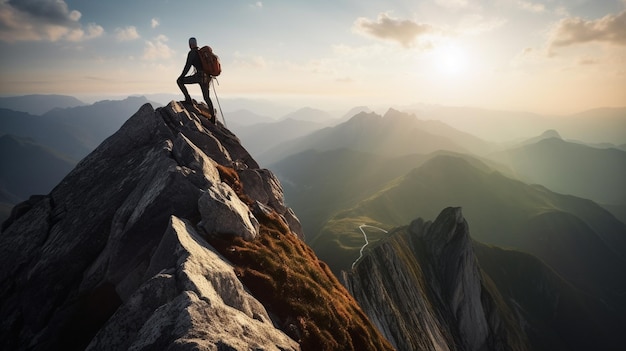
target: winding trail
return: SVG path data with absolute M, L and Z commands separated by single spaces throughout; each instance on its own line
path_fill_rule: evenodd
M 367 236 L 363 228 L 367 227 L 379 230 L 385 233 L 389 232 L 385 230 L 378 227 L 363 224 L 363 225 L 358 226 L 361 231 L 363 235 L 365 240 L 365 244 L 361 247 L 359 256 L 353 263 L 351 268 L 354 269 L 354 268 L 356 264 L 363 256 L 363 251 L 365 248 L 369 243 Z

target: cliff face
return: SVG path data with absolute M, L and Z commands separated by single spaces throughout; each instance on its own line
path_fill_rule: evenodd
M 446 208 L 434 222 L 415 221 L 408 227 L 396 232 L 381 244 L 369 252 L 356 266 L 352 272 L 343 274 L 349 290 L 394 346 L 400 350 L 527 350 L 527 340 L 516 331 L 518 326 L 509 322 L 504 311 L 498 310 L 498 297 L 489 289 L 482 275 L 472 247 L 468 226 L 459 208 Z
M 489 246 L 471 240 L 468 226 L 459 208 L 446 208 L 433 222 L 417 219 L 408 226 L 393 231 L 358 262 L 352 271 L 342 273 L 348 289 L 354 295 L 370 318 L 393 345 L 399 350 L 563 350 L 619 349 L 623 346 L 621 326 L 626 323 L 624 311 L 574 287 L 538 258 L 526 253 Z
M 182 350 L 289 350 L 304 349 L 319 337 L 327 345 L 343 345 L 344 349 L 390 349 L 389 344 L 381 337 L 340 284 L 302 241 L 302 228 L 294 213 L 284 205 L 281 186 L 272 173 L 259 167 L 233 134 L 220 125 L 212 125 L 203 115 L 201 106 L 173 103 L 155 110 L 147 103 L 116 132 L 89 155 L 48 195 L 36 196 L 16 207 L 0 235 L 0 348 L 19 350 L 83 350 L 171 349 Z M 315 293 L 339 296 L 336 301 L 348 312 L 336 317 L 343 340 L 333 340 L 338 333 L 327 332 L 321 320 L 324 313 L 332 314 L 327 305 L 320 315 L 310 314 L 311 305 L 285 307 L 273 305 L 247 277 L 270 274 L 267 261 L 255 256 L 243 256 L 242 249 L 255 244 L 261 249 L 270 244 L 279 246 L 272 253 L 282 260 L 276 265 L 299 269 L 296 280 L 303 289 L 316 289 Z M 282 299 L 292 299 L 287 291 Z

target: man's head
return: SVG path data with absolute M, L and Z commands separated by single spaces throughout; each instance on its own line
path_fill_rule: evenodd
M 195 37 L 191 37 L 190 39 L 189 37 L 189 47 L 192 48 L 197 48 L 197 41 Z

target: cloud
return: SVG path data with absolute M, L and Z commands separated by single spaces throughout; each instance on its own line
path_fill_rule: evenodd
M 608 15 L 602 18 L 595 20 L 587 20 L 577 17 L 566 18 L 561 20 L 555 27 L 552 33 L 549 45 L 552 49 L 560 47 L 564 47 L 593 42 L 602 42 L 617 45 L 626 45 L 626 10 L 616 15 Z
M 153 29 L 159 26 L 160 24 L 159 19 L 157 18 L 152 18 L 151 21 L 151 26 Z
M 263 3 L 260 1 L 258 1 L 254 3 L 249 5 L 249 7 L 255 9 L 259 9 L 263 8 Z
M 519 7 L 525 10 L 538 13 L 544 12 L 546 9 L 545 5 L 543 4 L 526 1 L 522 0 L 518 0 L 517 3 Z
M 241 67 L 259 69 L 264 69 L 268 67 L 268 63 L 264 57 L 260 56 L 246 56 L 239 52 L 235 52 L 233 64 L 241 66 Z
M 62 0 L 0 0 L 0 40 L 9 42 L 22 41 L 56 41 L 60 40 L 79 41 L 90 39 L 102 35 L 104 31 L 101 26 L 92 23 L 84 27 L 79 21 L 83 15 L 78 11 L 69 9 L 67 3 Z
M 392 41 L 400 43 L 403 47 L 408 48 L 414 45 L 418 37 L 439 32 L 441 31 L 428 24 L 422 24 L 407 20 L 401 20 L 390 17 L 387 13 L 380 13 L 376 21 L 372 21 L 366 18 L 361 17 L 356 20 L 353 28 L 356 32 L 380 39 Z
M 163 35 L 158 35 L 154 40 L 150 41 L 146 41 L 144 52 L 142 58 L 145 60 L 153 60 L 168 59 L 174 57 L 174 52 L 166 43 L 169 39 Z
M 441 6 L 444 7 L 452 9 L 460 9 L 468 7 L 469 3 L 468 0 L 435 0 L 436 3 Z
M 93 23 L 89 23 L 85 28 L 78 28 L 70 31 L 63 37 L 67 40 L 76 42 L 80 41 L 87 40 L 99 37 L 104 33 L 104 29 L 100 26 Z
M 129 41 L 139 39 L 140 37 L 135 26 L 128 26 L 124 28 L 118 28 L 115 30 L 116 34 L 116 39 L 119 41 Z

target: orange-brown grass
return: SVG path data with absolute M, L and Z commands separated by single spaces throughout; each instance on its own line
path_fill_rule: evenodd
M 262 302 L 270 314 L 277 317 L 278 327 L 295 340 L 299 342 L 302 350 L 393 350 L 392 346 L 381 335 L 369 320 L 349 293 L 339 282 L 325 263 L 319 260 L 309 246 L 292 233 L 278 214 L 273 212 L 268 215 L 259 215 L 260 234 L 254 241 L 248 242 L 238 237 L 226 239 L 220 238 L 210 238 L 211 244 L 234 264 L 237 275 L 254 296 Z M 222 180 L 229 184 L 241 185 L 235 171 L 230 172 L 227 167 L 222 167 L 220 174 L 224 173 Z M 242 189 L 234 189 L 238 194 L 242 194 Z

